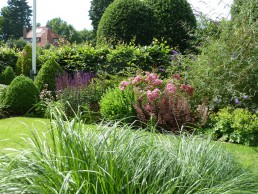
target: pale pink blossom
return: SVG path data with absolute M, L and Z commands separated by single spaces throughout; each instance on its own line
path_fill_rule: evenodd
M 158 75 L 154 73 L 147 73 L 149 74 L 146 73 L 147 76 L 146 81 L 152 82 L 157 79 L 158 79 Z
M 192 96 L 194 91 L 194 88 L 191 86 L 186 84 L 182 84 L 180 88 L 181 89 L 185 91 L 189 96 Z
M 130 83 L 126 81 L 122 81 L 120 84 L 120 89 L 123 90 L 127 87 L 127 85 L 131 84 Z
M 152 84 L 155 86 L 159 85 L 163 83 L 163 81 L 159 79 L 154 79 L 156 80 L 153 80 Z
M 133 79 L 132 84 L 134 85 L 138 83 L 141 79 L 141 77 L 139 76 L 137 76 Z
M 156 88 L 157 89 L 155 89 L 152 91 L 148 90 L 147 93 L 147 97 L 150 102 L 154 101 L 158 96 L 159 98 L 160 90 Z
M 175 85 L 170 83 L 169 82 L 166 86 L 166 88 L 165 88 L 167 92 L 171 93 L 171 94 L 175 93 L 177 89 Z

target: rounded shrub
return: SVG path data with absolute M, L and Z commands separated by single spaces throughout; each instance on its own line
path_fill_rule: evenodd
M 150 44 L 154 36 L 155 26 L 154 27 L 155 19 L 153 9 L 143 1 L 139 0 L 116 0 L 108 6 L 100 21 L 98 28 L 97 35 L 97 44 L 100 44 L 106 41 L 113 44 L 120 42 L 128 43 L 134 39 L 136 44 L 146 45 Z
M 126 122 L 130 122 L 136 119 L 136 114 L 135 110 L 133 106 L 134 102 L 136 102 L 136 97 L 131 87 L 127 87 L 126 89 L 122 90 L 119 88 L 113 88 L 108 89 L 106 93 L 103 95 L 101 100 L 100 101 L 100 112 L 102 116 L 109 120 L 118 120 L 125 119 Z
M 197 25 L 195 15 L 194 15 L 190 5 L 187 0 L 148 0 L 149 4 L 154 8 L 155 17 L 157 21 L 154 28 L 159 30 L 157 30 L 155 38 L 161 39 L 162 37 L 171 47 L 178 47 L 181 52 L 185 50 L 190 48 L 190 42 L 191 40 L 190 31 L 195 29 Z
M 227 107 L 222 109 L 216 114 L 212 114 L 210 117 L 210 123 L 211 131 L 215 140 L 227 141 L 233 143 L 237 143 L 252 146 L 257 146 L 258 144 L 258 116 L 257 114 L 253 114 L 249 111 L 245 109 L 239 108 L 233 109 L 229 107 Z
M 30 45 L 26 45 L 22 51 L 19 57 L 18 58 L 16 65 L 15 71 L 17 76 L 22 74 L 26 76 L 30 77 L 30 71 L 32 67 L 32 47 Z
M 35 79 L 35 84 L 38 88 L 40 91 L 44 89 L 46 84 L 47 84 L 47 90 L 54 91 L 55 91 L 55 80 L 57 76 L 61 73 L 63 73 L 63 71 L 61 67 L 55 60 L 51 59 L 44 63 L 42 67 L 39 71 L 38 74 Z
M 7 88 L 5 94 L 5 98 L 3 103 L 9 112 L 20 115 L 22 115 L 26 113 L 32 108 L 34 104 L 36 104 L 39 98 L 39 91 L 31 79 L 22 75 L 16 77 Z
M 15 74 L 12 67 L 8 66 L 7 66 L 3 73 L 1 75 L 1 83 L 7 85 L 9 85 L 14 78 L 15 78 Z

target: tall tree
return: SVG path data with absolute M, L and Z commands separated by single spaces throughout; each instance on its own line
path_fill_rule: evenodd
M 3 18 L 3 29 L 2 27 L 3 34 L 3 38 L 6 40 L 10 38 L 17 39 L 23 36 L 23 29 L 24 25 L 27 29 L 31 29 L 31 21 L 32 11 L 30 6 L 28 5 L 27 0 L 8 0 L 7 4 L 9 4 L 7 6 L 2 8 L 1 10 L 1 14 Z
M 106 9 L 114 0 L 91 0 L 91 6 L 89 12 L 89 14 L 93 28 L 93 32 L 96 34 L 99 22 L 102 16 Z
M 52 29 L 55 33 L 64 37 L 71 43 L 75 42 L 75 41 L 77 42 L 79 38 L 79 34 L 78 33 L 73 26 L 69 24 L 65 21 L 58 17 L 59 18 L 55 18 L 49 21 L 48 21 L 46 25 Z

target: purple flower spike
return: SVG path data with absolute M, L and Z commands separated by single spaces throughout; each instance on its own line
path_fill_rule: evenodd
M 236 104 L 240 104 L 239 100 L 236 98 L 234 99 L 236 100 L 234 100 Z

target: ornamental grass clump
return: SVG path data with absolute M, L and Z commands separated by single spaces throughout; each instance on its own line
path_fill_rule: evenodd
M 157 74 L 147 72 L 143 75 L 139 75 L 126 81 L 120 82 L 120 89 L 122 90 L 131 85 L 137 97 L 137 102 L 133 104 L 137 114 L 138 119 L 146 123 L 150 121 L 156 123 L 158 127 L 166 130 L 175 132 L 180 131 L 182 126 L 186 124 L 194 121 L 189 101 L 190 97 L 193 95 L 194 91 L 193 87 L 188 84 L 182 82 L 182 79 L 179 74 L 175 74 L 172 78 L 165 80 L 161 80 Z
M 118 129 L 118 123 L 86 128 L 78 115 L 71 121 L 61 119 L 64 115 L 59 111 L 54 111 L 52 115 L 51 126 L 46 134 L 41 135 L 33 131 L 32 136 L 25 139 L 31 149 L 18 150 L 12 154 L 10 149 L 7 155 L 0 156 L 0 193 L 86 193 L 90 194 L 99 193 L 107 194 L 114 193 L 120 194 L 147 193 L 258 193 L 257 177 L 242 168 L 230 154 L 206 140 L 202 140 L 184 135 L 179 136 L 155 134 L 139 131 L 133 131 L 128 125 Z

